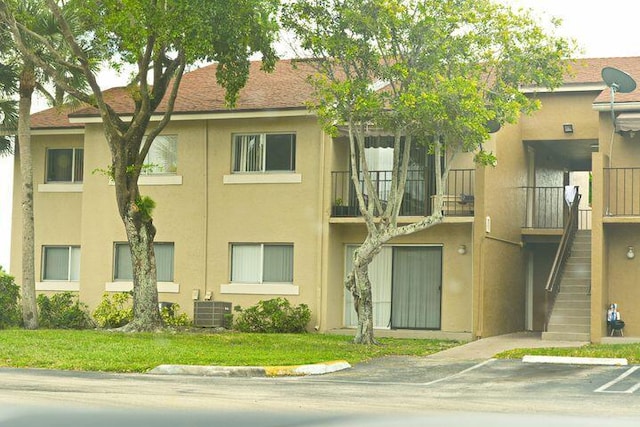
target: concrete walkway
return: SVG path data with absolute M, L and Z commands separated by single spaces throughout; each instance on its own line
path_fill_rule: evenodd
M 426 357 L 429 359 L 447 361 L 484 360 L 489 359 L 501 352 L 519 348 L 547 348 L 570 347 L 579 347 L 590 343 L 587 342 L 565 341 L 550 341 L 541 339 L 541 333 L 531 332 L 520 332 L 509 334 L 479 339 Z

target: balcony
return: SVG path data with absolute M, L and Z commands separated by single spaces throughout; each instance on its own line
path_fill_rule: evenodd
M 604 168 L 604 215 L 607 217 L 636 217 L 640 216 L 640 168 Z
M 533 230 L 546 230 L 553 233 L 553 231 L 560 232 L 564 227 L 569 211 L 569 207 L 565 200 L 565 187 L 522 187 L 526 198 L 526 208 L 522 228 Z M 578 210 L 578 229 L 583 230 L 587 230 L 591 229 L 591 208 L 586 209 L 582 208 Z
M 432 173 L 424 168 L 408 171 L 403 200 L 399 216 L 428 216 L 432 214 L 435 191 L 435 180 Z M 444 193 L 443 216 L 474 216 L 474 169 L 456 169 L 449 172 L 449 178 Z M 332 172 L 332 217 L 356 217 L 360 216 L 355 188 L 349 171 Z M 369 171 L 373 185 L 383 204 L 387 198 L 391 187 L 392 177 L 392 171 Z M 359 184 L 366 198 L 367 194 L 364 183 L 364 179 L 360 179 Z

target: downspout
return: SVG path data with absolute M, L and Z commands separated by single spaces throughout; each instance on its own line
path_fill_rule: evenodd
M 318 173 L 319 171 L 319 180 L 320 188 L 318 201 L 320 226 L 320 235 L 318 241 L 318 260 L 316 268 L 319 273 L 319 281 L 316 292 L 317 303 L 317 320 L 314 329 L 317 331 L 322 330 L 326 327 L 325 314 L 326 309 L 322 306 L 323 300 L 323 292 L 326 292 L 328 284 L 324 285 L 327 275 L 327 270 L 323 268 L 327 261 L 324 251 L 327 226 L 325 222 L 324 204 L 325 186 L 325 132 L 321 128 L 320 133 L 320 159 Z
M 205 119 L 204 133 L 205 131 L 204 140 L 204 193 L 203 197 L 204 203 L 204 216 L 203 233 L 204 237 L 203 258 L 203 267 L 204 289 L 204 295 L 206 295 L 208 288 L 208 223 L 209 219 L 208 208 L 209 204 L 208 195 L 209 194 L 208 187 L 208 165 L 209 121 Z

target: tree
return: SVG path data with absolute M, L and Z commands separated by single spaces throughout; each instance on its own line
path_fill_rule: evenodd
M 345 286 L 353 294 L 358 321 L 355 343 L 374 344 L 371 287 L 367 268 L 384 243 L 394 238 L 424 230 L 442 221 L 443 190 L 453 159 L 461 152 L 475 152 L 475 162 L 485 165 L 495 162 L 494 155 L 483 150 L 482 143 L 488 139 L 488 123 L 514 123 L 520 114 L 534 111 L 539 105 L 519 91 L 520 84 L 532 84 L 552 88 L 560 84 L 565 68 L 564 61 L 571 52 L 571 43 L 553 35 L 548 35 L 528 12 L 516 12 L 487 0 L 300 0 L 284 7 L 284 25 L 296 34 L 307 56 L 318 72 L 311 80 L 316 90 L 314 108 L 325 127 L 334 134 L 340 129 L 349 137 L 351 178 L 360 210 L 367 228 L 367 237 L 353 255 L 353 269 L 345 277 Z M 412 145 L 421 144 L 435 156 L 436 201 L 432 214 L 415 223 L 399 226 L 398 220 L 405 189 Z M 391 181 L 383 195 L 373 183 L 365 155 L 365 140 L 371 128 L 392 138 L 394 151 Z
M 38 321 L 35 282 L 35 236 L 33 198 L 33 179 L 31 153 L 31 133 L 30 118 L 33 95 L 36 90 L 45 96 L 52 105 L 62 105 L 64 92 L 57 86 L 52 96 L 46 88 L 46 83 L 49 78 L 46 73 L 42 73 L 31 59 L 19 53 L 13 44 L 9 33 L 4 31 L 1 37 L 5 47 L 3 57 L 6 72 L 3 77 L 14 82 L 12 89 L 18 94 L 18 104 L 17 137 L 20 162 L 22 221 L 22 275 L 21 292 L 23 323 L 26 329 L 37 329 Z M 34 1 L 24 1 L 19 3 L 16 13 L 23 18 L 26 26 L 48 41 L 52 46 L 56 46 L 64 53 L 64 47 L 61 43 L 61 34 L 57 29 L 52 15 L 39 7 Z M 85 87 L 84 82 L 79 78 L 78 73 L 70 73 L 57 67 L 52 69 L 55 73 L 65 77 L 68 84 L 79 90 Z
M 92 92 L 90 96 L 68 85 L 64 79 L 54 75 L 57 84 L 77 99 L 96 108 L 102 120 L 104 132 L 112 156 L 108 171 L 115 184 L 117 208 L 125 228 L 132 255 L 133 273 L 134 319 L 128 326 L 128 330 L 153 330 L 162 326 L 158 308 L 157 281 L 153 242 L 156 231 L 152 218 L 153 201 L 140 193 L 137 182 L 146 156 L 154 139 L 169 122 L 182 76 L 187 65 L 202 61 L 218 61 L 217 79 L 227 90 L 227 102 L 232 105 L 240 89 L 248 78 L 249 56 L 257 52 L 262 53 L 264 69 L 272 69 L 275 63 L 275 54 L 271 45 L 277 30 L 275 19 L 277 0 L 232 0 L 224 2 L 204 0 L 105 0 L 98 2 L 91 0 L 41 0 L 55 17 L 58 26 L 73 57 L 70 61 L 37 33 L 28 31 L 23 22 L 15 16 L 16 0 L 0 0 L 0 18 L 10 29 L 22 53 L 45 71 L 51 69 L 53 62 L 84 74 Z M 107 56 L 112 65 L 133 64 L 137 72 L 128 87 L 132 102 L 131 120 L 124 120 L 105 98 L 92 70 L 92 64 L 102 61 Z M 92 31 L 82 34 L 75 34 L 61 10 L 61 4 L 74 11 L 74 16 Z M 40 43 L 39 52 L 29 48 L 28 39 Z M 47 63 L 41 51 L 54 58 Z M 160 119 L 151 125 L 152 115 L 157 115 Z

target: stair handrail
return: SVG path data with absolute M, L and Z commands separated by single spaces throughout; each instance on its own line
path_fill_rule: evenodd
M 575 196 L 572 202 L 559 246 L 556 253 L 555 257 L 547 282 L 545 289 L 551 294 L 551 300 L 547 312 L 545 326 L 545 330 L 548 325 L 550 316 L 551 315 L 560 286 L 560 280 L 566 261 L 570 255 L 572 243 L 578 228 L 578 220 L 579 204 L 581 197 L 576 186 Z

